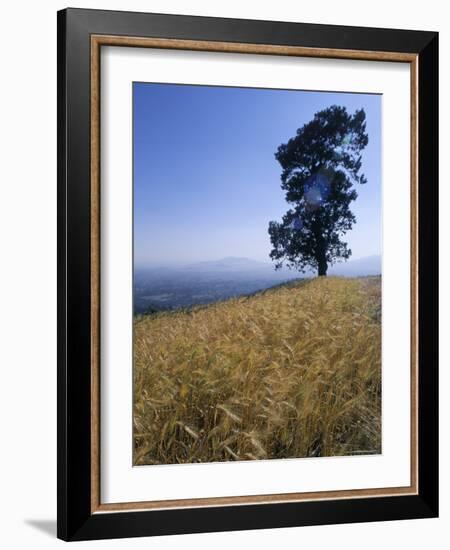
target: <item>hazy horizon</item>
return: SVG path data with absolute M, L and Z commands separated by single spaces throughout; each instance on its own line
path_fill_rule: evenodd
M 261 259 L 244 256 L 226 256 L 224 257 L 210 258 L 206 259 L 184 260 L 183 261 L 174 259 L 163 262 L 154 261 L 143 264 L 137 264 L 135 261 L 135 269 L 142 270 L 140 269 L 174 267 L 184 267 L 197 264 L 219 262 L 227 260 L 246 260 L 257 263 L 264 264 L 268 266 L 272 266 L 275 269 L 274 265 L 270 258 L 266 259 L 265 258 Z M 335 267 L 347 263 L 369 259 L 376 257 L 381 259 L 381 254 L 374 254 L 357 258 L 352 256 L 347 262 L 340 261 L 332 265 Z M 289 270 L 286 266 L 280 270 L 291 273 L 295 271 L 294 269 Z M 301 275 L 301 271 L 297 273 Z

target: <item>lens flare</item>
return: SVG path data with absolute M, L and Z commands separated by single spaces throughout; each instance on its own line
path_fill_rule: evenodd
M 307 204 L 308 208 L 314 210 L 321 206 L 329 197 L 331 190 L 330 182 L 327 176 L 321 170 L 319 172 L 309 177 L 304 186 L 304 198 Z
M 296 231 L 300 231 L 303 227 L 303 222 L 300 216 L 298 216 L 292 220 L 289 227 L 294 230 Z

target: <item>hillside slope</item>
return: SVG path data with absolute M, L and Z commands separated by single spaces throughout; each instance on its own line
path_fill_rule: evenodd
M 258 294 L 183 311 L 162 313 L 136 318 L 134 329 L 134 464 L 158 464 L 381 453 L 381 277 L 350 279 L 330 277 L 290 283 Z

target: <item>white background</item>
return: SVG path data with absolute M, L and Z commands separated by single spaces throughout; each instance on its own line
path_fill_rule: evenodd
M 52 548 L 63 543 L 54 539 L 56 505 L 56 10 L 65 7 L 64 3 L 50 0 L 45 3 L 21 2 L 2 6 L 0 113 L 0 178 L 1 186 L 0 215 L 1 255 L 2 262 L 0 291 L 1 331 L 0 362 L 3 374 L 0 392 L 2 451 L 0 457 L 0 492 L 1 544 L 6 548 Z M 448 341 L 449 323 L 449 287 L 444 282 L 450 275 L 448 258 L 450 219 L 444 207 L 450 203 L 449 167 L 445 160 L 450 149 L 450 139 L 445 123 L 449 121 L 450 59 L 449 22 L 444 3 L 436 0 L 396 3 L 386 0 L 361 4 L 360 0 L 326 0 L 300 3 L 287 0 L 248 2 L 237 1 L 219 2 L 171 0 L 145 2 L 108 0 L 93 2 L 76 2 L 78 7 L 181 13 L 203 15 L 434 30 L 440 31 L 441 139 L 441 282 L 441 394 L 441 519 L 353 525 L 299 528 L 252 532 L 211 534 L 86 543 L 82 547 L 137 548 L 175 549 L 180 547 L 196 549 L 242 547 L 270 548 L 274 546 L 346 549 L 406 546 L 410 549 L 446 546 L 450 533 L 450 483 L 448 463 L 450 457 L 449 400 L 446 395 L 450 382 Z
M 404 486 L 410 485 L 410 284 L 410 211 L 408 207 L 410 191 L 410 68 L 407 64 L 348 60 L 336 60 L 270 56 L 110 47 L 103 49 L 101 63 L 102 144 L 101 189 L 102 211 L 108 214 L 102 218 L 102 248 L 101 378 L 103 382 L 101 398 L 101 503 L 174 499 Z M 382 455 L 262 461 L 132 467 L 132 445 L 123 443 L 132 441 L 132 151 L 132 80 L 221 85 L 382 93 L 382 195 L 390 198 L 382 204 L 383 248 L 382 423 Z M 398 204 L 406 205 L 399 211 Z

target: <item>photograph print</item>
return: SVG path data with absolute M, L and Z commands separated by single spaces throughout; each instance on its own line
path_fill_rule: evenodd
M 381 237 L 381 95 L 371 94 L 133 82 L 133 464 L 137 466 L 381 454 L 382 450 L 381 400 L 382 376 L 381 353 L 382 246 Z

